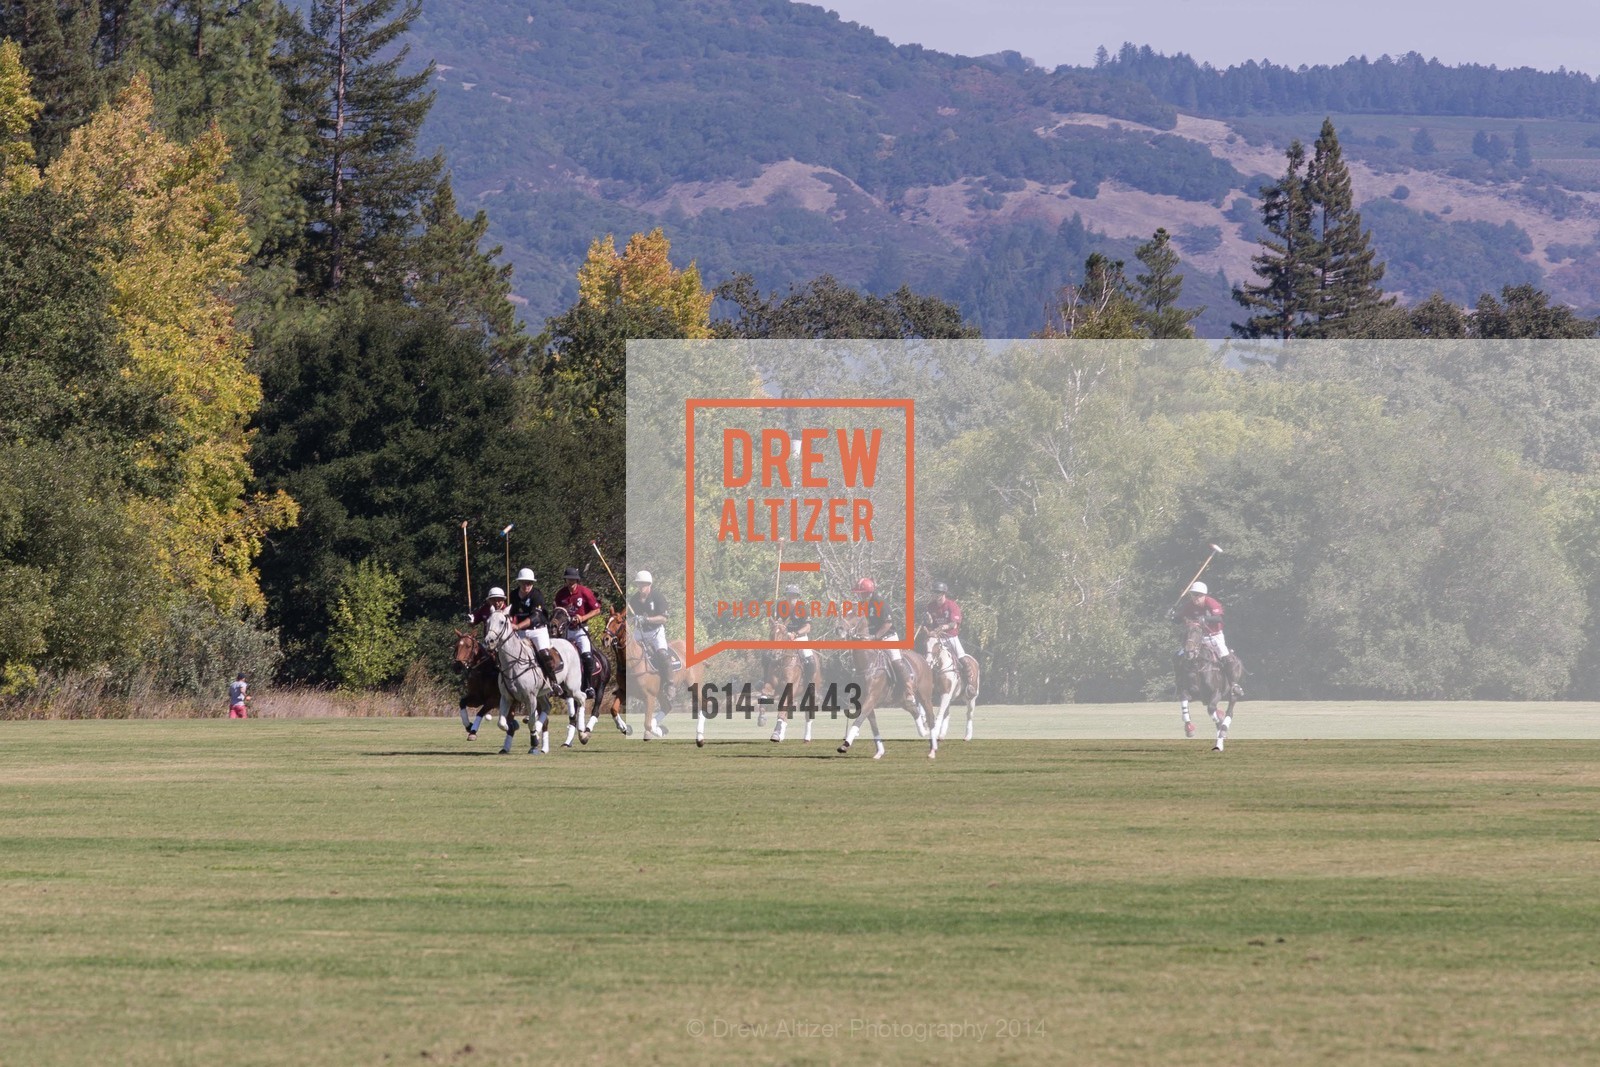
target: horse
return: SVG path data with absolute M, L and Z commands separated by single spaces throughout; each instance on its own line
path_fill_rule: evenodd
M 919 627 L 916 640 L 925 650 L 925 657 L 934 677 L 938 703 L 929 732 L 930 747 L 929 759 L 936 758 L 938 744 L 948 731 L 950 704 L 958 698 L 965 702 L 967 709 L 965 741 L 973 740 L 974 714 L 980 687 L 980 673 L 976 659 L 969 654 L 961 656 L 959 663 L 950 644 L 936 634 Z
M 789 693 L 795 703 L 801 702 L 808 681 L 815 699 L 820 699 L 824 688 L 821 659 L 814 653 L 808 658 L 800 648 L 771 651 L 771 672 L 769 679 L 778 694 Z M 770 740 L 776 744 L 785 739 L 787 721 L 793 717 L 794 703 L 785 706 L 780 705 L 775 713 L 776 725 Z M 792 641 L 784 621 L 774 619 L 770 637 L 774 641 Z M 803 743 L 811 744 L 814 713 L 806 712 Z M 810 668 L 808 680 L 807 664 Z
M 593 653 L 595 668 L 593 676 L 587 679 L 586 694 L 592 694 L 591 715 L 586 723 L 569 721 L 568 735 L 563 747 L 570 748 L 575 735 L 581 744 L 587 745 L 599 721 L 598 712 L 603 708 L 609 712 L 620 733 L 627 737 L 632 730 L 622 717 L 623 707 L 621 700 L 606 701 L 607 690 L 612 680 L 612 666 L 603 648 L 596 648 Z M 570 626 L 570 615 L 565 608 L 557 607 L 552 614 L 549 626 L 552 639 L 563 637 Z M 581 672 L 581 652 L 579 660 Z
M 495 657 L 498 670 L 500 693 L 500 716 L 507 735 L 501 753 L 509 752 L 517 728 L 514 706 L 519 703 L 526 709 L 533 734 L 529 752 L 548 751 L 547 713 L 539 709 L 539 697 L 550 687 L 536 659 L 532 643 L 520 637 L 511 625 L 508 613 L 504 609 L 491 612 L 485 624 L 484 645 Z M 581 669 L 575 646 L 563 638 L 551 640 L 551 649 L 560 660 L 556 678 L 571 696 L 566 698 L 569 720 L 576 716 L 579 722 L 584 722 L 586 699 L 581 687 Z
M 912 674 L 911 692 L 908 699 L 902 692 L 903 688 L 891 668 L 889 652 L 856 647 L 851 650 L 851 657 L 862 682 L 863 690 L 859 714 L 848 723 L 843 741 L 836 751 L 841 754 L 847 754 L 860 733 L 862 720 L 870 722 L 875 744 L 874 760 L 883 758 L 885 750 L 876 714 L 878 708 L 897 701 L 914 719 L 920 736 L 927 736 L 928 728 L 924 709 L 932 706 L 932 676 L 927 663 L 915 654 L 902 654 L 901 661 Z M 860 621 L 839 631 L 845 639 L 865 640 L 864 623 Z
M 474 634 L 457 630 L 451 667 L 456 673 L 462 676 L 464 685 L 458 710 L 462 724 L 469 740 L 475 739 L 479 728 L 490 707 L 497 705 L 499 700 L 498 671 L 494 657 L 485 650 Z M 469 718 L 468 707 L 477 709 L 477 716 Z
M 1229 680 L 1210 643 L 1205 640 L 1201 623 L 1197 620 L 1186 624 L 1183 647 L 1176 661 L 1176 685 L 1186 736 L 1194 736 L 1194 725 L 1190 719 L 1188 707 L 1191 698 L 1200 700 L 1205 704 L 1217 730 L 1213 751 L 1223 751 L 1237 698 L 1235 684 Z M 1225 695 L 1228 700 L 1226 712 L 1219 714 L 1219 702 Z M 1242 678 L 1242 664 L 1239 669 Z
M 651 658 L 645 655 L 643 646 L 628 619 L 628 612 L 616 610 L 607 622 L 607 641 L 618 654 L 618 662 L 626 665 L 628 681 L 633 697 L 643 702 L 647 725 L 642 735 L 643 740 L 665 737 L 668 731 L 662 721 L 670 709 L 662 690 L 661 682 Z M 702 670 L 698 666 L 674 668 L 674 679 L 680 686 L 700 684 Z M 680 664 L 687 662 L 686 648 L 681 641 L 672 641 L 669 646 Z M 703 748 L 705 717 L 696 715 L 696 744 Z M 619 669 L 619 700 L 622 699 L 622 673 Z M 650 710 L 653 703 L 659 709 L 652 715 Z

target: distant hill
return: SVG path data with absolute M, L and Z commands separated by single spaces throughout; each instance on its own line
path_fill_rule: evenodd
M 415 28 L 414 53 L 439 63 L 438 96 L 426 135 L 446 152 L 464 200 L 490 209 L 493 239 L 504 243 L 532 326 L 576 299 L 575 270 L 593 236 L 666 226 L 677 257 L 694 257 L 712 283 L 742 269 L 772 289 L 825 272 L 880 292 L 905 284 L 955 300 L 991 336 L 1027 334 L 1041 327 L 1051 298 L 1095 248 L 1125 257 L 1159 225 L 1176 234 L 1188 280 L 1184 302 L 1209 305 L 1201 331 L 1223 335 L 1234 316 L 1227 285 L 1247 273 L 1258 227 L 1252 195 L 1280 171 L 1288 138 L 1312 139 L 1325 112 L 1340 126 L 1361 203 L 1390 269 L 1385 285 L 1413 299 L 1437 289 L 1462 303 L 1506 283 L 1531 281 L 1587 311 L 1600 303 L 1600 115 L 1594 85 L 1583 76 L 1388 62 L 1297 72 L 1257 65 L 1223 72 L 1133 48 L 1093 68 L 1038 69 L 1015 52 L 970 59 L 892 43 L 819 7 L 776 0 L 588 0 L 582 4 L 529 0 L 430 0 Z

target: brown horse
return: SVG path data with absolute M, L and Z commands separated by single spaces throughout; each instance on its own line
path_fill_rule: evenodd
M 1191 698 L 1199 700 L 1205 704 L 1217 730 L 1214 751 L 1223 751 L 1237 698 L 1237 680 L 1229 678 L 1210 643 L 1205 640 L 1202 624 L 1197 620 L 1185 625 L 1184 643 L 1176 664 L 1176 687 L 1187 736 L 1193 736 L 1193 725 L 1189 717 L 1188 706 Z M 1228 701 L 1226 712 L 1219 712 L 1219 703 L 1225 695 Z M 1237 669 L 1241 679 L 1243 671 L 1241 664 Z
M 851 649 L 851 658 L 860 677 L 863 690 L 859 714 L 848 724 L 843 742 L 836 751 L 842 754 L 848 752 L 860 733 L 862 720 L 870 722 L 876 747 L 874 759 L 881 759 L 885 751 L 876 715 L 878 708 L 898 704 L 912 716 L 921 735 L 927 732 L 926 709 L 933 706 L 933 680 L 926 661 L 914 653 L 903 652 L 900 661 L 904 669 L 911 670 L 912 683 L 907 694 L 890 665 L 891 660 L 888 652 L 858 648 Z M 865 623 L 859 621 L 840 632 L 846 639 L 865 640 Z
M 616 654 L 618 663 L 626 665 L 626 689 L 623 688 L 623 671 L 618 671 L 618 698 L 620 703 L 628 693 L 643 704 L 646 717 L 646 727 L 642 734 L 643 739 L 666 736 L 668 731 L 661 721 L 670 709 L 656 669 L 628 623 L 628 612 L 614 610 L 606 625 L 607 644 Z M 702 671 L 698 665 L 694 667 L 676 667 L 670 680 L 680 692 L 687 686 L 700 684 Z M 668 643 L 679 664 L 687 662 L 686 648 L 680 640 Z M 704 718 L 696 715 L 696 745 L 704 747 Z M 659 710 L 651 714 L 652 704 Z
M 451 667 L 463 680 L 463 688 L 458 711 L 469 740 L 474 739 L 483 720 L 500 701 L 498 671 L 494 657 L 486 651 L 473 633 L 457 630 Z M 468 708 L 478 709 L 476 716 L 469 718 Z
M 775 715 L 776 725 L 770 740 L 776 743 L 784 740 L 787 722 L 793 717 L 795 706 L 803 701 L 807 684 L 811 686 L 813 701 L 822 699 L 824 684 L 821 657 L 814 653 L 808 658 L 800 648 L 776 650 L 770 653 L 767 683 L 772 692 L 779 694 L 789 694 L 792 699 L 788 704 L 780 704 Z M 774 618 L 770 640 L 786 642 L 793 640 L 784 621 Z M 813 713 L 807 713 L 802 741 L 808 744 L 812 741 Z

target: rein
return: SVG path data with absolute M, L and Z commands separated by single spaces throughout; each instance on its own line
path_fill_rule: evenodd
M 521 649 L 512 649 L 508 654 L 510 665 L 518 674 L 527 673 L 532 675 L 535 681 L 533 690 L 536 695 L 546 684 L 543 674 L 531 649 L 527 643 L 519 641 Z M 515 675 L 508 673 L 508 668 L 503 662 L 498 650 L 506 647 L 515 635 L 507 623 L 506 637 L 493 653 L 501 681 L 509 688 L 515 689 Z M 486 639 L 483 647 L 489 647 Z

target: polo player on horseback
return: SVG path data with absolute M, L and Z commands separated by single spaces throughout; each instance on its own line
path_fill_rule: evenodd
M 597 698 L 594 685 L 597 674 L 597 665 L 586 623 L 601 613 L 601 606 L 595 593 L 581 582 L 581 572 L 576 568 L 568 567 L 563 574 L 565 584 L 554 596 L 555 605 L 567 613 L 568 623 L 564 636 L 577 648 L 582 663 L 584 688 L 591 701 Z
M 787 619 L 778 624 L 785 640 L 796 642 L 810 640 L 812 621 L 809 613 L 797 610 L 802 604 L 802 591 L 798 585 L 790 584 L 783 591 L 784 598 L 791 604 L 791 610 Z M 784 657 L 770 652 L 764 657 L 765 673 L 761 698 L 769 701 L 775 694 L 779 667 Z M 812 649 L 804 648 L 799 651 L 803 658 L 802 675 L 808 678 L 813 676 L 815 655 Z
M 953 653 L 955 662 L 961 666 L 964 681 L 970 686 L 975 688 L 977 680 L 970 676 L 967 660 L 959 635 L 962 613 L 959 604 L 949 596 L 949 587 L 945 582 L 938 582 L 935 587 L 935 597 L 928 610 L 932 638 L 942 641 Z
M 658 699 L 663 714 L 669 709 L 675 696 L 674 673 L 666 629 L 669 611 L 665 598 L 655 590 L 652 575 L 648 570 L 640 570 L 632 581 L 636 591 L 628 600 L 629 607 L 637 622 L 639 643 L 656 669 L 660 686 Z
M 876 602 L 877 620 L 876 628 L 870 631 L 871 640 L 883 642 L 897 642 L 901 639 L 894 604 L 886 598 L 876 598 L 877 588 L 875 581 L 869 577 L 863 577 L 854 586 L 852 592 L 860 596 L 874 597 Z M 914 675 L 910 666 L 903 658 L 901 650 L 892 648 L 887 651 L 890 674 L 897 684 L 901 701 L 910 701 L 913 696 Z
M 522 568 L 516 578 L 516 585 L 510 600 L 510 620 L 512 629 L 523 634 L 524 638 L 535 646 L 535 658 L 553 693 L 563 700 L 573 697 L 560 682 L 552 654 L 548 624 L 548 613 L 542 593 L 536 583 L 535 573 L 529 568 Z
M 1201 627 L 1204 642 L 1212 651 L 1222 667 L 1232 695 L 1236 699 L 1242 696 L 1242 664 L 1227 646 L 1223 631 L 1224 609 L 1220 602 L 1210 595 L 1206 583 L 1194 581 L 1176 612 L 1177 621 L 1184 626 L 1195 624 Z
M 486 621 L 492 612 L 498 610 L 507 610 L 509 602 L 505 591 L 499 587 L 491 587 L 488 591 L 484 602 L 468 616 L 468 623 L 475 625 L 479 625 Z

